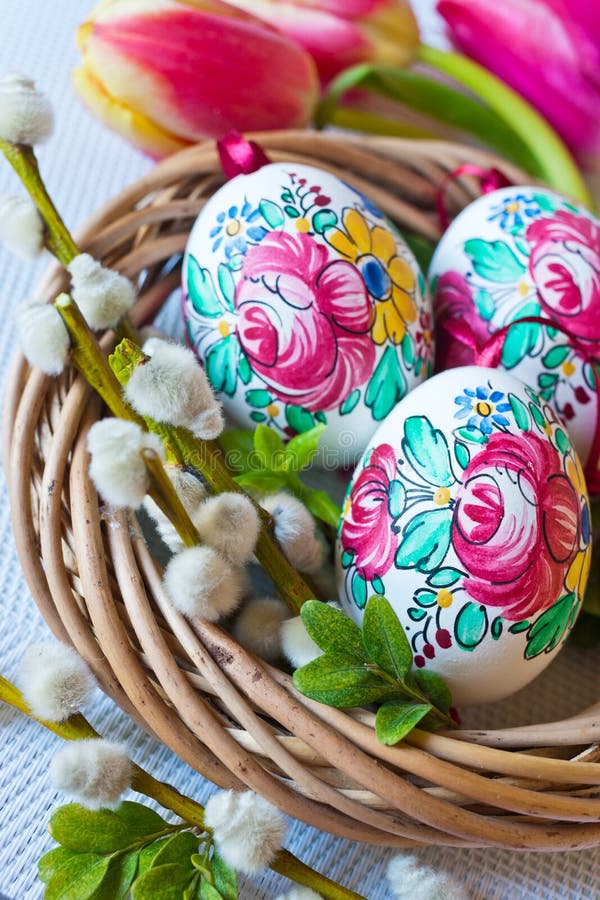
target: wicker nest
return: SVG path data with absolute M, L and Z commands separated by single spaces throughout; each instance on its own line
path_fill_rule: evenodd
M 225 788 L 251 787 L 292 816 L 337 835 L 367 843 L 399 847 L 431 844 L 461 847 L 492 846 L 526 850 L 567 850 L 600 844 L 600 767 L 596 762 L 600 703 L 561 722 L 503 730 L 430 734 L 416 730 L 402 744 L 390 748 L 376 742 L 372 715 L 364 711 L 339 712 L 296 694 L 289 675 L 253 657 L 216 625 L 193 627 L 170 606 L 162 590 L 160 566 L 154 560 L 135 520 L 122 514 L 106 522 L 87 471 L 86 433 L 103 408 L 82 378 L 69 371 L 56 381 L 17 359 L 5 404 L 5 457 L 17 545 L 28 584 L 48 624 L 59 639 L 71 643 L 91 666 L 104 690 L 138 722 L 205 777 Z M 178 265 L 190 227 L 206 200 L 223 181 L 214 145 L 205 143 L 168 159 L 102 209 L 79 236 L 80 247 L 140 282 L 140 297 L 133 314 L 136 324 L 150 320 L 179 281 Z M 439 234 L 434 202 L 444 176 L 465 161 L 488 165 L 496 161 L 470 148 L 427 142 L 343 137 L 292 132 L 257 136 L 273 160 L 305 161 L 329 169 L 368 193 L 399 226 L 435 240 Z M 449 210 L 455 213 L 478 194 L 478 185 L 469 178 L 457 180 L 448 191 Z M 40 288 L 41 297 L 50 300 L 65 286 L 64 272 L 53 266 Z M 509 177 L 520 181 L 523 175 L 502 164 Z M 115 338 L 109 333 L 102 339 L 107 350 Z

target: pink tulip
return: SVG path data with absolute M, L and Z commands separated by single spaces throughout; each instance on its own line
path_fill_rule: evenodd
M 600 100 L 600 30 L 595 3 L 589 0 L 449 0 L 440 0 L 437 9 L 448 24 L 452 40 L 460 50 L 501 78 L 535 106 L 555 128 L 571 148 L 581 159 L 600 150 L 600 119 L 598 115 Z
M 193 4 L 174 0 L 105 0 L 79 29 L 78 38 L 84 61 L 74 74 L 75 86 L 88 106 L 103 121 L 153 157 L 161 157 L 206 137 L 219 137 L 233 128 L 239 131 L 302 127 L 309 121 L 319 95 L 318 77 L 312 59 L 300 46 L 251 15 L 219 0 L 194 0 Z
M 402 66 L 411 61 L 419 41 L 418 25 L 408 0 L 228 0 L 238 7 L 249 11 L 271 24 L 306 49 L 314 58 L 322 80 L 326 82 L 343 69 L 361 62 L 369 61 Z

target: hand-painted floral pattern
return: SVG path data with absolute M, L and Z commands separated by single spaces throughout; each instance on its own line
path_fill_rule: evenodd
M 510 640 L 510 634 L 519 635 L 525 660 L 551 652 L 571 629 L 579 609 L 590 569 L 591 543 L 590 509 L 582 468 L 561 422 L 552 407 L 530 389 L 504 375 L 505 389 L 501 379 L 467 383 L 454 396 L 454 431 L 441 431 L 427 415 L 408 415 L 396 443 L 388 438 L 366 455 L 350 485 L 339 532 L 339 557 L 345 597 L 362 610 L 371 590 L 393 599 L 404 571 L 413 596 L 404 613 L 418 668 L 447 650 L 472 652 L 484 641 Z
M 465 590 L 472 599 L 487 606 L 497 607 L 503 617 L 512 621 L 526 618 L 547 608 L 559 595 L 566 574 L 577 550 L 580 517 L 579 500 L 572 485 L 560 467 L 560 460 L 551 444 L 532 432 L 519 435 L 495 433 L 471 461 L 465 470 L 463 483 L 456 497 L 452 538 L 453 546 L 468 575 L 464 582 Z
M 478 429 L 484 434 L 491 434 L 493 426 L 505 426 L 509 424 L 509 420 L 505 414 L 511 410 L 510 404 L 502 391 L 495 390 L 486 385 L 480 385 L 475 388 L 465 388 L 463 393 L 454 399 L 459 408 L 454 416 L 459 420 L 466 419 L 465 428 Z
M 527 228 L 526 236 L 531 246 L 531 254 L 529 260 L 529 272 L 537 290 L 543 310 L 553 319 L 567 328 L 578 337 L 594 341 L 600 340 L 600 229 L 593 221 L 561 209 L 553 218 L 536 221 Z
M 412 294 L 415 287 L 414 272 L 406 260 L 399 256 L 396 240 L 387 228 L 379 224 L 372 227 L 363 215 L 355 209 L 349 209 L 344 212 L 343 229 L 331 228 L 325 233 L 326 241 L 343 256 L 356 265 L 362 274 L 369 293 L 376 301 L 376 313 L 371 336 L 376 344 L 382 344 L 388 339 L 394 344 L 401 343 L 406 333 L 406 324 L 416 321 L 417 313 Z
M 502 347 L 501 365 L 526 383 L 533 384 L 542 398 L 553 403 L 560 415 L 569 422 L 570 433 L 582 460 L 586 463 L 593 439 L 594 419 L 586 405 L 594 402 L 595 384 L 590 361 L 580 344 L 588 342 L 590 353 L 597 355 L 600 338 L 600 223 L 585 210 L 574 207 L 569 201 L 546 189 L 506 188 L 481 197 L 463 212 L 440 242 L 430 266 L 436 325 L 436 371 L 474 362 L 473 347 L 481 347 L 495 333 L 507 327 Z M 526 319 L 538 316 L 555 322 L 568 333 Z
M 375 353 L 369 333 L 373 312 L 372 304 L 360 275 L 354 267 L 341 260 L 332 261 L 325 248 L 307 235 L 292 236 L 282 232 L 275 232 L 247 252 L 235 296 L 235 304 L 238 315 L 237 331 L 240 343 L 254 371 L 258 373 L 276 396 L 312 410 L 327 410 L 339 404 L 340 399 L 365 383 L 372 371 Z
M 398 536 L 394 524 L 403 510 L 404 500 L 404 486 L 398 479 L 396 453 L 389 444 L 382 444 L 373 451 L 353 487 L 352 493 L 347 502 L 347 513 L 342 523 L 341 542 L 344 553 L 351 557 L 358 572 L 363 579 L 370 582 L 385 575 L 393 563 L 398 543 Z
M 239 425 L 265 424 L 277 430 L 283 439 L 320 423 L 327 425 L 321 443 L 329 457 L 349 465 L 361 453 L 374 428 L 412 387 L 429 376 L 434 358 L 430 298 L 414 257 L 390 222 L 370 200 L 329 173 L 301 164 L 291 166 L 277 163 L 229 182 L 208 201 L 193 229 L 184 259 L 183 308 L 189 341 L 206 368 L 211 385 L 222 394 L 225 412 Z M 399 315 L 394 341 L 375 342 L 379 307 L 389 299 L 394 316 Z M 337 434 L 343 429 L 356 436 L 351 450 L 342 449 Z M 336 235 L 345 235 L 344 253 L 335 248 Z M 361 245 L 352 244 L 351 233 Z

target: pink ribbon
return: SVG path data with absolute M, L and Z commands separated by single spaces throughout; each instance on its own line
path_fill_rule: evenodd
M 540 316 L 526 316 L 511 322 L 497 331 L 482 345 L 468 323 L 461 319 L 448 318 L 439 324 L 453 337 L 474 351 L 474 365 L 490 368 L 496 368 L 500 362 L 505 341 L 511 328 L 520 324 L 538 324 L 558 330 L 568 338 L 568 344 L 591 368 L 596 398 L 596 418 L 594 435 L 584 472 L 589 493 L 596 495 L 600 494 L 600 473 L 598 466 L 600 455 L 600 377 L 597 367 L 600 362 L 579 339 L 560 323 Z
M 458 178 L 463 175 L 471 175 L 479 178 L 482 194 L 486 194 L 503 187 L 512 186 L 512 182 L 499 170 L 495 168 L 485 169 L 474 164 L 465 163 L 446 175 L 437 191 L 436 207 L 441 229 L 445 232 L 451 222 L 446 207 L 446 194 L 449 186 Z
M 217 142 L 217 146 L 222 168 L 228 180 L 242 174 L 250 174 L 271 163 L 271 161 L 262 149 L 256 142 L 246 140 L 242 135 L 235 131 L 231 131 Z

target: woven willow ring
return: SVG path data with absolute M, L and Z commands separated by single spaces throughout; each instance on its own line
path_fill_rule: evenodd
M 600 844 L 600 768 L 594 742 L 600 738 L 600 703 L 561 722 L 492 731 L 429 734 L 415 729 L 402 744 L 390 748 L 376 742 L 371 712 L 333 710 L 296 694 L 289 675 L 253 657 L 217 626 L 205 624 L 194 628 L 169 604 L 162 587 L 160 565 L 153 559 L 134 517 L 120 513 L 107 522 L 87 471 L 86 433 L 103 408 L 83 379 L 70 370 L 55 380 L 17 360 L 5 404 L 5 460 L 17 546 L 29 586 L 48 624 L 59 639 L 72 644 L 89 663 L 103 688 L 136 722 L 155 735 L 198 772 L 223 788 L 252 788 L 292 816 L 331 833 L 362 842 L 400 847 L 431 844 L 461 847 L 491 846 L 531 850 L 567 850 Z M 150 320 L 179 283 L 179 261 L 192 223 L 205 202 L 223 181 L 213 143 L 194 147 L 166 160 L 101 210 L 78 237 L 81 248 L 140 283 L 140 297 L 131 315 L 137 325 Z M 307 162 L 333 171 L 369 195 L 398 226 L 436 241 L 440 235 L 435 200 L 444 177 L 463 163 L 499 164 L 486 154 L 456 145 L 288 132 L 256 136 L 273 160 Z M 461 177 L 446 194 L 450 213 L 457 212 L 480 193 L 474 180 Z M 40 297 L 50 301 L 67 285 L 63 271 L 53 266 L 40 288 Z M 517 183 L 523 175 L 502 162 L 502 169 Z M 115 338 L 108 332 L 101 341 L 109 350 Z

